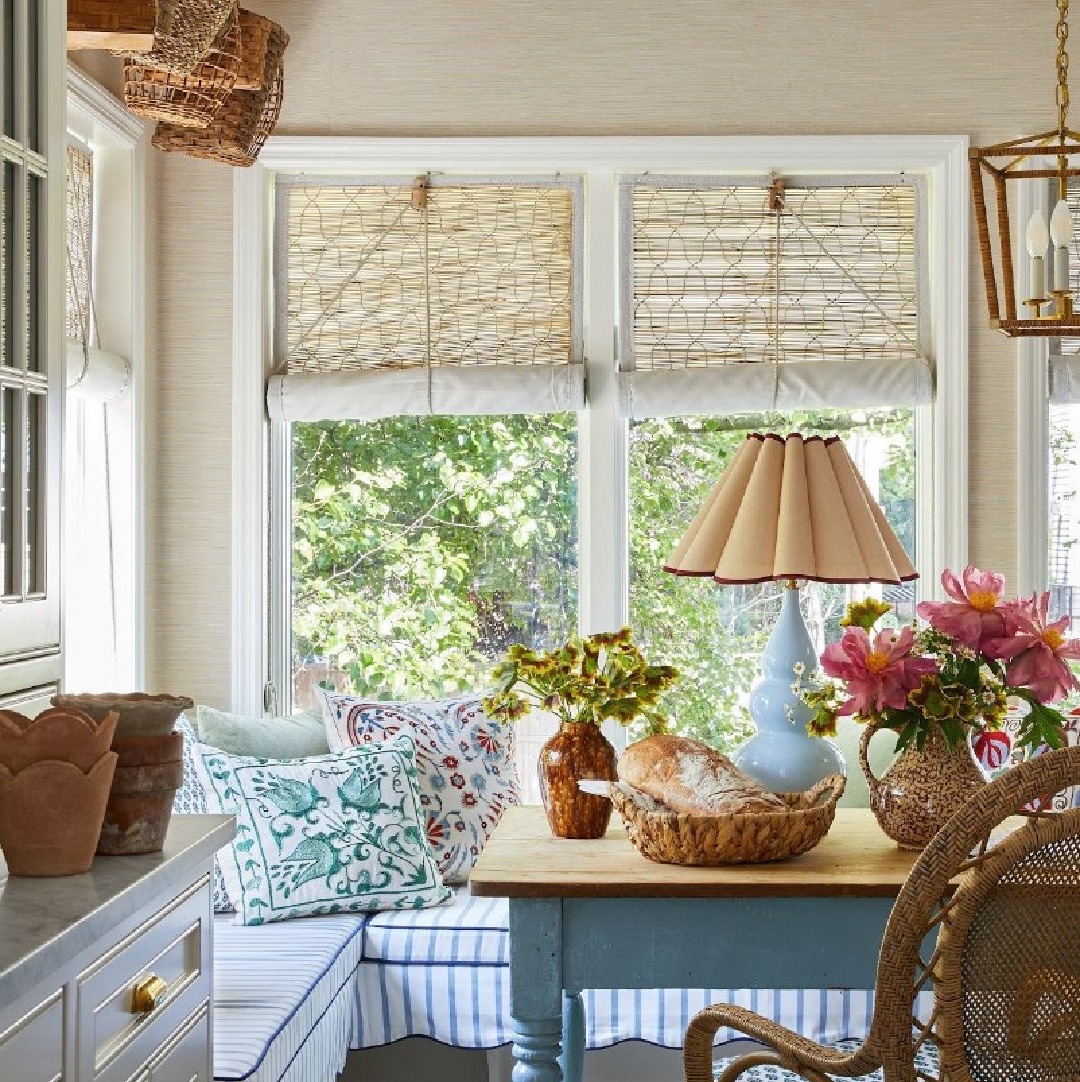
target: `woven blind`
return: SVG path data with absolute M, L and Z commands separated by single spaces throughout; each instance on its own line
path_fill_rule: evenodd
M 92 230 L 92 156 L 80 147 L 68 145 L 66 160 L 67 179 L 66 194 L 66 232 L 67 246 L 66 299 L 65 309 L 67 337 L 82 342 L 86 340 L 90 318 Z
M 638 178 L 622 185 L 623 270 L 621 360 L 624 411 L 637 415 L 676 412 L 733 412 L 749 409 L 894 405 L 927 400 L 932 392 L 931 372 L 921 356 L 919 316 L 922 281 L 918 187 L 903 180 L 801 180 L 784 184 L 779 214 L 771 206 L 769 181 Z
M 573 183 L 431 183 L 423 210 L 414 205 L 412 182 L 367 184 L 317 182 L 281 180 L 278 191 L 277 262 L 279 372 L 267 388 L 271 413 L 286 419 L 363 418 L 398 413 L 544 412 L 583 405 L 580 335 L 580 186 Z

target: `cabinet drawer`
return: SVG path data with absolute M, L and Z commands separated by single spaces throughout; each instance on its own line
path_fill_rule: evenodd
M 0 1079 L 4 1082 L 57 1082 L 64 1077 L 63 994 L 60 990 L 0 1034 Z
M 210 912 L 208 879 L 204 879 L 157 913 L 77 978 L 81 1078 L 105 1081 L 129 1078 L 210 994 L 209 975 Z
M 205 1002 L 196 1014 L 185 1022 L 182 1027 L 150 1065 L 148 1075 L 148 1082 L 211 1082 L 210 1067 L 209 1004 Z

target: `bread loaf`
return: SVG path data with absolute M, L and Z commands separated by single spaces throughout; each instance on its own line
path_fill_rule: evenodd
M 712 815 L 727 813 L 762 813 L 786 810 L 786 805 L 779 798 L 732 764 L 723 754 L 699 741 L 670 735 L 653 735 L 630 745 L 619 759 L 617 768 L 619 779 L 677 811 L 693 814 Z

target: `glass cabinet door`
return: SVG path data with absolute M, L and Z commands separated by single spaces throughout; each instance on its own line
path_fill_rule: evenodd
M 0 670 L 15 661 L 59 656 L 59 547 L 60 436 L 64 344 L 62 312 L 65 58 L 64 53 L 64 5 L 51 0 L 0 0 L 4 11 L 0 27 L 0 158 L 0 478 Z M 0 671 L 0 695 L 12 690 L 12 675 Z M 32 679 L 46 675 L 38 665 Z

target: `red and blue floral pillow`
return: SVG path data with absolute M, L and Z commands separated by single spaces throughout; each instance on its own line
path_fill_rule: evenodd
M 425 816 L 427 833 L 444 883 L 464 883 L 505 809 L 519 803 L 519 788 L 515 765 L 513 729 L 488 719 L 478 698 L 408 702 L 380 702 L 327 691 L 320 691 L 328 742 L 332 751 L 385 740 L 402 733 L 412 737 L 416 751 L 418 797 Z
M 1045 744 L 1031 753 L 1016 744 L 1016 739 L 1021 723 L 1020 717 L 1009 716 L 1000 731 L 983 731 L 977 734 L 973 742 L 973 749 L 980 764 L 991 779 L 1031 756 L 1040 755 L 1047 750 Z M 1051 810 L 1058 812 L 1080 807 L 1080 787 L 1073 787 L 1051 797 Z M 1065 715 L 1065 738 L 1068 745 L 1073 746 L 1080 742 L 1080 711 L 1074 710 Z M 1037 800 L 1029 809 L 1035 811 L 1042 810 L 1042 802 Z

